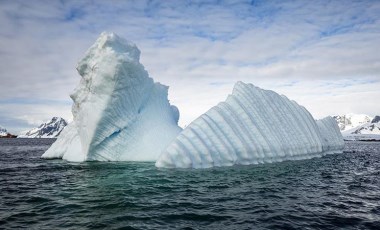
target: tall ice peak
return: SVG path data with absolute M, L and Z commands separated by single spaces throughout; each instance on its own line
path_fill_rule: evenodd
M 114 33 L 103 32 L 98 38 L 95 42 L 87 51 L 84 57 L 78 62 L 77 69 L 80 75 L 84 76 L 83 75 L 90 72 L 97 67 L 97 63 L 101 57 L 108 56 L 115 56 L 118 60 L 118 62 L 132 62 L 139 63 L 140 57 L 140 51 L 135 44 L 127 40 L 120 37 Z
M 137 46 L 132 42 L 120 37 L 116 34 L 112 32 L 111 33 L 107 32 L 103 32 L 96 41 L 93 47 L 96 47 L 96 49 L 111 49 L 118 53 L 124 53 L 129 55 L 131 59 L 138 62 L 140 57 L 140 53 L 141 53 Z
M 134 44 L 112 33 L 103 32 L 78 63 L 77 69 L 81 79 L 71 95 L 73 102 L 72 110 L 73 120 L 43 156 L 45 158 L 61 158 L 71 161 L 96 161 L 139 161 L 156 160 L 161 152 L 182 129 L 177 125 L 179 114 L 178 109 L 168 102 L 168 87 L 154 81 L 139 61 L 140 51 Z

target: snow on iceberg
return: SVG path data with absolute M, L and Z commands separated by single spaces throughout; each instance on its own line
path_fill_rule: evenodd
M 194 121 L 182 131 L 160 156 L 156 163 L 156 167 L 175 168 L 206 168 L 216 166 L 247 165 L 252 164 L 276 162 L 287 160 L 305 159 L 330 153 L 343 152 L 344 142 L 338 126 L 333 118 L 329 117 L 316 121 L 306 109 L 295 102 L 270 90 L 264 90 L 249 84 L 237 81 L 232 92 L 226 100 L 213 107 Z
M 87 52 L 84 58 L 78 62 L 77 69 L 82 78 L 71 97 L 74 103 L 72 108 L 73 120 L 63 131 L 55 143 L 43 154 L 41 158 L 62 158 L 69 161 L 155 161 L 162 151 L 181 130 L 177 124 L 179 117 L 178 109 L 168 102 L 168 87 L 154 82 L 142 65 L 139 61 L 140 51 L 136 46 L 112 33 L 102 33 L 95 43 Z

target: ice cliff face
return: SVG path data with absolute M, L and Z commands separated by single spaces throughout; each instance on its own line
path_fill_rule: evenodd
M 18 135 L 18 138 L 55 138 L 59 136 L 63 129 L 67 126 L 67 122 L 62 118 L 58 117 L 53 117 L 51 120 L 46 122 L 42 124 L 38 127 L 30 130 L 29 131 L 25 131 Z
M 206 168 L 216 166 L 229 166 L 237 164 L 245 165 L 281 161 L 291 159 L 304 159 L 323 155 L 328 153 L 341 152 L 344 146 L 344 141 L 335 120 L 331 116 L 316 122 L 311 115 L 305 108 L 290 100 L 272 91 L 261 89 L 250 84 L 236 82 L 232 94 L 223 102 L 212 108 L 194 121 L 184 129 L 160 156 L 156 163 L 156 167 L 177 168 Z
M 74 119 L 62 133 L 58 139 L 42 157 L 47 158 L 61 158 L 71 161 L 97 160 L 102 161 L 155 161 L 161 152 L 182 129 L 177 125 L 179 113 L 177 108 L 169 104 L 167 97 L 168 87 L 154 82 L 139 62 L 140 52 L 136 46 L 112 33 L 102 33 L 95 43 L 87 52 L 84 58 L 78 62 L 77 69 L 82 78 L 79 84 L 71 96 L 73 103 L 72 111 Z

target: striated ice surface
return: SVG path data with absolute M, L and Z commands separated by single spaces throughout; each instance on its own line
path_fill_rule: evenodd
M 328 117 L 321 120 L 315 121 L 309 112 L 302 106 L 291 100 L 272 91 L 261 89 L 252 85 L 241 82 L 236 82 L 232 93 L 226 100 L 213 107 L 194 121 L 182 131 L 160 156 L 156 163 L 156 167 L 175 168 L 206 168 L 216 166 L 244 165 L 275 162 L 287 160 L 305 159 L 331 153 L 343 152 L 344 142 L 338 126 L 332 117 Z
M 168 102 L 168 87 L 155 82 L 149 77 L 147 72 L 139 62 L 140 52 L 136 46 L 112 33 L 102 33 L 95 43 L 87 52 L 84 58 L 78 62 L 77 71 L 82 77 L 80 83 L 74 91 L 71 96 L 74 103 L 72 108 L 73 120 L 62 132 L 56 142 L 43 154 L 42 158 L 61 158 L 70 161 L 155 161 L 162 151 L 181 130 L 177 124 L 179 117 L 179 110 Z
M 87 52 L 84 58 L 78 62 L 77 71 L 82 76 L 80 83 L 71 95 L 73 102 L 73 121 L 62 132 L 54 144 L 43 154 L 42 158 L 60 158 L 71 161 L 156 161 L 156 167 L 179 168 L 204 168 L 216 166 L 245 165 L 296 159 L 304 159 L 342 151 L 344 142 L 334 118 L 329 117 L 316 121 L 305 108 L 277 93 L 240 82 L 236 83 L 232 93 L 228 98 L 199 117 L 183 130 L 177 125 L 179 117 L 179 109 L 168 102 L 168 87 L 154 82 L 139 61 L 140 51 L 136 46 L 112 33 L 102 33 L 95 43 Z

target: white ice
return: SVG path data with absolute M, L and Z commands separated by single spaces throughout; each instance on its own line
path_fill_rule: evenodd
M 82 77 L 80 83 L 71 96 L 74 103 L 72 108 L 73 120 L 61 133 L 56 142 L 43 154 L 42 158 L 60 158 L 70 161 L 156 161 L 156 167 L 203 168 L 216 166 L 245 165 L 281 161 L 291 159 L 304 159 L 342 151 L 344 143 L 338 127 L 334 119 L 330 117 L 316 121 L 304 107 L 272 91 L 263 90 L 252 85 L 238 82 L 225 102 L 220 103 L 198 118 L 182 131 L 178 126 L 179 110 L 168 102 L 168 87 L 154 82 L 139 62 L 140 52 L 135 45 L 111 33 L 103 33 L 78 64 L 77 69 Z
M 63 131 L 55 143 L 43 154 L 42 158 L 61 158 L 70 161 L 155 161 L 162 151 L 181 130 L 177 124 L 179 116 L 178 108 L 168 103 L 168 87 L 155 82 L 149 77 L 147 72 L 139 62 L 140 52 L 136 46 L 112 33 L 102 33 L 95 43 L 87 52 L 84 58 L 78 62 L 77 69 L 82 78 L 79 84 L 71 96 L 74 103 L 72 108 L 73 120 Z
M 226 100 L 213 107 L 194 121 L 182 131 L 160 156 L 156 163 L 156 167 L 175 168 L 206 168 L 216 166 L 244 165 L 275 162 L 286 160 L 306 159 L 330 153 L 342 152 L 344 142 L 338 126 L 334 119 L 330 117 L 315 121 L 309 112 L 302 106 L 291 100 L 272 91 L 261 89 L 250 84 L 237 82 L 234 87 L 233 92 Z

